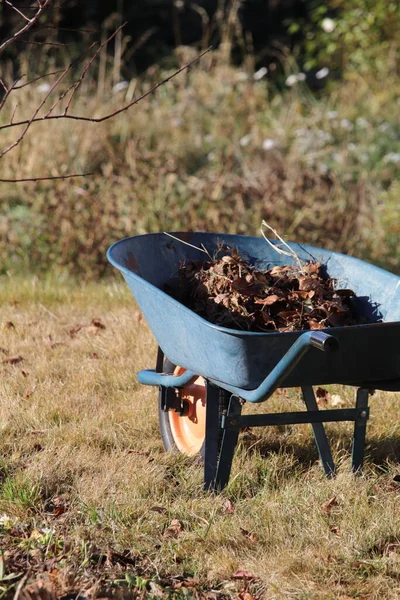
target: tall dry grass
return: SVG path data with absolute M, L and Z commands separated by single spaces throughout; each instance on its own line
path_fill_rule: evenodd
M 286 238 L 347 252 L 399 273 L 398 132 L 397 108 L 398 80 L 378 81 L 355 76 L 315 97 L 303 83 L 279 92 L 272 84 L 254 80 L 252 72 L 229 66 L 222 50 L 207 56 L 197 65 L 174 79 L 128 112 L 101 124 L 65 121 L 55 121 L 35 124 L 21 145 L 2 159 L 2 178 L 14 178 L 89 172 L 94 174 L 84 179 L 1 185 L 0 254 L 3 272 L 42 271 L 59 268 L 90 278 L 106 273 L 105 251 L 111 242 L 127 235 L 160 230 L 208 230 L 234 233 L 257 234 L 262 218 L 271 223 Z M 98 117 L 132 99 L 169 73 L 156 66 L 143 80 L 131 81 L 127 89 L 114 94 L 108 85 L 100 98 L 95 80 L 86 79 L 71 112 Z M 29 87 L 16 91 L 8 110 L 16 110 L 14 120 L 29 114 L 41 99 L 40 87 Z M 16 135 L 15 129 L 2 131 L 2 144 L 7 145 Z M 192 51 L 179 50 L 179 65 L 193 57 Z M 12 116 L 4 111 L 0 114 L 5 121 Z

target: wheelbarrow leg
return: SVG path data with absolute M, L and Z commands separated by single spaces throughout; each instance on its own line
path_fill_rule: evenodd
M 206 429 L 205 440 L 204 463 L 204 490 L 210 490 L 214 489 L 214 483 L 216 478 L 218 458 L 220 427 L 219 400 L 220 388 L 207 381 L 206 384 Z
M 354 432 L 352 452 L 352 471 L 357 474 L 360 474 L 362 468 L 364 456 L 366 433 L 366 428 L 369 415 L 368 401 L 370 390 L 363 388 L 357 389 L 356 407 L 359 411 L 358 417 L 355 421 L 354 428 Z
M 239 433 L 239 422 L 237 427 L 230 429 L 224 429 L 222 439 L 215 481 L 213 487 L 213 491 L 221 491 L 227 484 L 229 480 L 233 459 L 235 449 L 237 444 Z M 227 416 L 240 419 L 242 408 L 242 404 L 237 396 L 232 395 L 228 407 Z
M 325 474 L 329 477 L 335 477 L 335 465 L 332 457 L 330 445 L 325 431 L 323 423 L 312 423 L 314 437 L 319 455 Z M 303 398 L 308 411 L 317 411 L 318 407 L 312 387 L 301 387 L 302 390 Z

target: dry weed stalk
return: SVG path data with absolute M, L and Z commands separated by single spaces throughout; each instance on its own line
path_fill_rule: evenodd
M 15 109 L 8 121 L 0 126 L 0 130 L 15 128 L 21 128 L 20 134 L 7 146 L 0 150 L 0 159 L 20 145 L 34 123 L 60 119 L 68 119 L 95 123 L 99 123 L 111 119 L 128 110 L 185 70 L 207 53 L 211 48 L 207 49 L 172 74 L 156 84 L 140 96 L 101 117 L 88 117 L 81 114 L 70 114 L 71 105 L 82 83 L 98 57 L 112 40 L 118 40 L 126 23 L 117 28 L 113 33 L 100 43 L 95 41 L 88 47 L 80 58 L 86 53 L 93 52 L 72 82 L 65 91 L 60 91 L 60 85 L 74 69 L 78 65 L 78 60 L 72 61 L 67 67 L 37 77 L 25 83 L 18 85 L 23 75 L 10 84 L 0 77 L 0 85 L 3 89 L 4 95 L 0 103 L 0 111 L 3 109 L 14 91 L 32 84 L 42 78 L 48 76 L 59 75 L 46 92 L 41 100 L 36 106 L 28 119 L 14 121 Z M 20 40 L 33 26 L 38 25 L 39 21 L 46 9 L 51 4 L 50 0 L 37 0 L 34 14 L 29 17 L 29 9 L 25 8 L 23 12 L 9 0 L 5 0 L 5 4 L 15 11 L 25 24 L 2 43 L 0 43 L 0 56 L 8 46 Z M 0 178 L 0 182 L 20 182 L 90 176 L 90 173 L 76 173 L 72 174 L 45 177 L 8 179 Z M 57 96 L 52 105 L 41 114 L 42 110 L 49 99 L 56 91 Z M 45 45 L 49 42 L 35 42 L 34 44 Z M 64 101 L 64 109 L 60 108 Z M 27 44 L 31 40 L 24 40 Z

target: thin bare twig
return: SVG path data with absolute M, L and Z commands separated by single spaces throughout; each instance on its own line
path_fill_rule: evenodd
M 0 126 L 0 130 L 11 127 L 20 126 L 53 119 L 67 119 L 98 123 L 108 120 L 129 109 L 150 95 L 160 87 L 174 78 L 182 72 L 190 67 L 194 63 L 200 59 L 212 49 L 211 46 L 199 55 L 183 66 L 177 71 L 160 82 L 156 84 L 149 90 L 136 99 L 119 109 L 102 117 L 97 118 L 93 117 L 85 117 L 78 115 L 66 115 L 64 114 L 35 117 L 29 120 L 20 121 L 12 124 L 8 124 Z
M 28 22 L 30 21 L 29 17 L 28 17 L 21 11 L 9 0 L 5 0 L 5 3 L 8 5 L 16 12 L 25 20 Z
M 81 174 L 73 174 L 57 176 L 48 176 L 42 177 L 26 178 L 10 179 L 6 179 L 0 178 L 0 183 L 12 183 L 29 182 L 44 181 L 51 180 L 66 179 L 78 177 L 86 177 L 94 174 L 92 173 L 83 173 Z
M 47 5 L 49 4 L 50 0 L 43 0 L 43 2 L 38 2 L 38 9 L 32 18 L 27 20 L 29 21 L 26 24 L 9 38 L 3 42 L 0 46 L 0 53 L 4 51 L 4 49 L 14 42 L 31 28 L 39 19 L 41 15 L 44 11 Z

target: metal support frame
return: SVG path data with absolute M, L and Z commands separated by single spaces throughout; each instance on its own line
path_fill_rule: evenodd
M 362 388 L 357 390 L 356 408 L 335 409 L 319 411 L 314 392 L 312 387 L 302 387 L 303 398 L 308 410 L 294 412 L 241 415 L 242 409 L 242 402 L 236 395 L 231 396 L 227 413 L 222 419 L 221 427 L 222 431 L 222 442 L 218 456 L 218 441 L 220 432 L 215 430 L 218 419 L 217 410 L 218 402 L 216 396 L 218 388 L 208 383 L 207 394 L 206 450 L 204 472 L 204 484 L 206 489 L 220 491 L 226 486 L 229 480 L 234 454 L 240 430 L 248 427 L 311 423 L 319 456 L 325 473 L 328 477 L 335 477 L 335 466 L 332 456 L 330 445 L 323 424 L 329 422 L 338 422 L 347 421 L 354 422 L 354 436 L 352 448 L 352 470 L 356 475 L 360 473 L 363 461 L 367 422 L 369 417 L 368 399 L 370 390 Z M 213 396 L 209 399 L 208 395 L 209 389 Z

